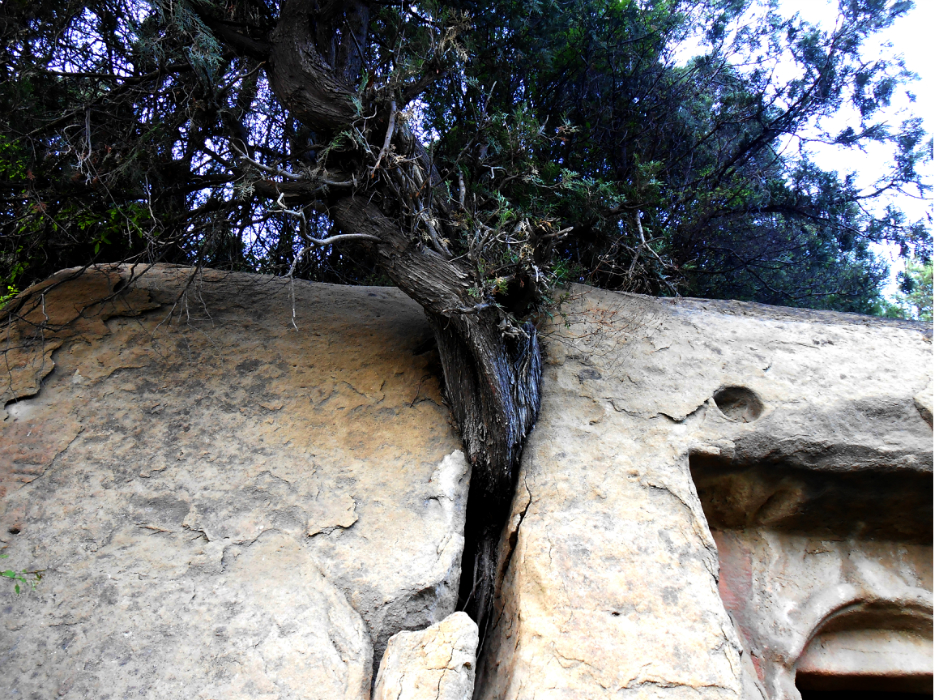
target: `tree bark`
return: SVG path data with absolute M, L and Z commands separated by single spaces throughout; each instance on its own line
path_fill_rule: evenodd
M 434 334 L 443 367 L 447 397 L 473 468 L 468 508 L 468 549 L 464 566 L 472 571 L 469 610 L 480 623 L 491 607 L 496 547 L 513 495 L 517 465 L 525 439 L 536 420 L 540 404 L 541 358 L 536 329 L 530 324 L 520 325 L 493 304 L 478 304 L 469 291 L 477 283 L 465 260 L 454 259 L 429 222 L 424 224 L 432 234 L 430 246 L 411 222 L 426 212 L 433 221 L 447 221 L 450 205 L 439 177 L 423 147 L 404 123 L 391 130 L 393 104 L 387 96 L 363 109 L 370 115 L 374 109 L 383 117 L 364 122 L 355 103 L 354 80 L 366 60 L 359 49 L 366 45 L 368 14 L 366 2 L 284 0 L 277 25 L 271 34 L 267 72 L 272 90 L 289 112 L 322 137 L 330 138 L 357 123 L 381 155 L 375 165 L 348 161 L 344 177 L 353 172 L 367 190 L 331 189 L 327 199 L 328 214 L 344 233 L 361 233 L 373 236 L 378 263 L 395 284 L 424 308 Z M 256 192 L 308 200 L 322 189 L 300 181 L 268 182 L 256 184 Z M 381 164 L 387 130 L 396 154 L 405 157 L 406 166 Z M 413 178 L 429 185 L 413 187 Z M 397 169 L 408 168 L 405 178 Z
M 398 287 L 424 307 L 436 340 L 444 374 L 447 397 L 472 467 L 465 532 L 465 553 L 462 563 L 460 605 L 477 622 L 482 639 L 488 625 L 493 603 L 499 537 L 509 515 L 523 444 L 535 421 L 540 407 L 542 370 L 540 349 L 535 327 L 528 323 L 514 335 L 506 335 L 496 308 L 466 307 L 471 276 L 454 262 L 406 237 L 376 206 L 356 197 L 347 197 L 330 211 L 343 230 L 379 236 L 378 254 L 382 268 Z
M 315 38 L 324 34 L 323 27 L 312 27 L 314 4 L 301 0 L 285 0 L 281 5 L 279 21 L 270 38 L 271 47 L 267 72 L 271 86 L 278 99 L 287 107 L 293 116 L 317 131 L 338 131 L 349 126 L 358 114 L 353 101 L 354 93 L 341 71 L 329 63 L 319 50 Z M 330 32 L 335 34 L 336 27 Z
M 468 292 L 472 282 L 469 273 L 455 262 L 409 238 L 374 204 L 361 197 L 346 197 L 330 210 L 342 230 L 369 234 L 381 239 L 377 251 L 381 267 L 397 286 L 424 308 L 435 336 L 444 372 L 447 396 L 466 448 L 468 458 L 474 468 L 472 491 L 481 494 L 491 509 L 500 510 L 507 508 L 511 500 L 516 465 L 524 442 L 536 419 L 540 402 L 541 358 L 535 327 L 528 323 L 510 336 L 498 309 L 473 304 Z

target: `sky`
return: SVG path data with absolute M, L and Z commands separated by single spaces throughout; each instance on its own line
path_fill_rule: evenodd
M 922 117 L 929 138 L 934 132 L 934 41 L 931 30 L 934 26 L 934 0 L 915 0 L 915 7 L 869 44 L 864 53 L 867 59 L 871 57 L 870 51 L 883 52 L 902 57 L 907 68 L 918 75 L 919 79 L 904 87 L 895 98 L 887 116 L 895 126 L 908 116 Z M 887 160 L 882 148 L 868 150 L 864 153 L 857 150 L 828 147 L 812 149 L 813 158 L 820 167 L 842 173 L 856 171 L 859 183 L 869 186 L 878 174 L 886 169 Z M 803 20 L 829 28 L 836 17 L 837 0 L 779 0 L 781 13 L 789 16 L 798 12 Z M 925 201 L 900 196 L 893 201 L 913 222 L 932 214 L 932 202 L 929 195 Z M 895 276 L 903 267 L 903 262 L 897 259 L 896 251 L 880 246 L 876 250 L 889 261 L 892 274 L 885 294 L 890 297 L 896 290 Z M 927 184 L 934 184 L 934 163 L 929 161 L 920 168 Z M 912 104 L 905 95 L 906 90 L 913 92 L 917 100 Z M 840 115 L 841 122 L 847 119 L 846 113 Z
M 921 117 L 929 139 L 934 133 L 934 41 L 931 30 L 934 26 L 934 0 L 915 0 L 915 7 L 865 44 L 862 54 L 867 61 L 875 56 L 901 57 L 907 69 L 918 75 L 918 79 L 900 87 L 884 117 L 895 129 L 907 117 Z M 806 146 L 811 159 L 822 169 L 837 172 L 842 176 L 854 171 L 859 186 L 869 189 L 875 180 L 888 170 L 890 147 L 873 144 L 863 150 L 811 143 Z M 787 18 L 797 14 L 804 20 L 829 31 L 837 18 L 838 0 L 778 0 L 778 11 Z M 887 204 L 894 204 L 913 222 L 931 217 L 934 212 L 931 198 L 923 199 L 896 194 L 889 200 L 879 199 L 875 205 L 882 212 Z M 888 262 L 890 269 L 889 281 L 883 291 L 891 299 L 897 292 L 897 274 L 904 269 L 904 261 L 898 255 L 897 247 L 889 245 L 873 245 L 874 251 Z M 824 129 L 836 134 L 848 125 L 859 127 L 859 115 L 853 107 L 841 109 L 833 121 L 823 122 Z M 681 64 L 703 50 L 699 38 L 685 42 L 676 59 Z M 919 168 L 925 183 L 934 185 L 934 162 L 928 161 Z M 781 79 L 792 79 L 795 65 L 790 60 L 784 67 L 787 76 L 783 76 L 782 62 L 777 66 L 776 75 Z M 760 0 L 763 7 L 753 8 L 743 22 L 756 22 L 767 0 Z M 785 145 L 789 153 L 795 153 L 800 143 L 790 138 Z M 906 95 L 910 91 L 915 97 L 913 103 Z
M 908 69 L 918 74 L 919 79 L 905 87 L 897 94 L 889 111 L 893 122 L 899 121 L 910 113 L 925 120 L 925 129 L 929 135 L 934 131 L 934 51 L 932 47 L 931 30 L 934 26 L 934 0 L 916 0 L 916 6 L 865 47 L 864 56 L 871 59 L 871 51 L 890 53 L 903 58 Z M 836 17 L 836 0 L 780 0 L 780 8 L 787 16 L 798 12 L 803 19 L 825 27 L 831 26 Z M 840 169 L 848 167 L 855 170 L 875 170 L 883 164 L 876 161 L 873 153 L 863 158 L 857 151 L 851 158 L 841 155 L 841 149 L 829 147 L 823 157 L 827 165 Z M 934 166 L 929 162 L 925 167 L 928 178 L 934 177 Z M 909 102 L 905 94 L 906 89 L 913 92 L 917 98 L 914 103 Z M 920 206 L 931 207 L 929 201 Z M 924 209 L 918 209 L 919 216 Z

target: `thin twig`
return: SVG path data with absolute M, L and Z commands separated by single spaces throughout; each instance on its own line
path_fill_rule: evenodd
M 267 166 L 249 157 L 241 151 L 231 142 L 230 146 L 238 155 L 240 159 L 246 161 L 263 171 L 268 173 L 277 175 L 296 181 L 304 179 L 302 176 L 277 168 Z
M 375 173 L 384 157 L 385 157 L 389 150 L 395 126 L 396 117 L 397 113 L 395 101 L 391 101 L 390 106 L 391 111 L 383 145 L 375 163 L 370 172 L 370 178 L 374 177 Z

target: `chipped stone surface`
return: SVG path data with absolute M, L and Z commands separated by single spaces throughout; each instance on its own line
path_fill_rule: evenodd
M 54 431 L 34 430 L 31 424 L 8 421 L 7 409 L 17 417 L 31 410 L 29 406 L 8 403 L 37 394 L 42 381 L 55 369 L 54 353 L 66 342 L 91 344 L 110 334 L 105 321 L 116 316 L 131 317 L 159 306 L 145 289 L 133 287 L 120 290 L 124 279 L 116 270 L 106 269 L 90 275 L 78 275 L 76 270 L 65 270 L 31 289 L 35 294 L 26 299 L 24 294 L 3 309 L 4 327 L 0 328 L 0 423 L 7 424 L 6 453 L 0 461 L 0 499 L 10 490 L 35 479 L 71 442 L 81 430 L 80 425 L 63 414 Z M 99 356 L 99 362 L 87 373 L 110 373 L 124 367 L 138 367 L 140 358 L 131 348 L 116 357 Z M 71 379 L 76 385 L 89 381 L 76 369 Z
M 908 630 L 880 628 L 876 629 L 846 630 L 822 633 L 811 641 L 805 654 L 797 663 L 799 684 L 809 690 L 834 689 L 835 679 L 841 676 L 859 677 L 864 690 L 930 694 L 932 686 L 932 667 L 934 663 L 934 651 L 931 635 Z
M 664 301 L 578 288 L 546 337 L 548 359 L 541 417 L 525 450 L 512 517 L 502 540 L 501 582 L 496 603 L 496 620 L 479 663 L 477 697 L 486 699 L 543 698 L 798 698 L 793 679 L 796 657 L 784 658 L 784 649 L 798 654 L 820 620 L 783 617 L 788 605 L 848 580 L 856 600 L 875 595 L 905 604 L 930 612 L 932 433 L 917 404 L 931 382 L 931 332 L 919 324 L 891 323 L 851 315 L 776 309 L 750 304 L 693 300 Z M 717 544 L 733 537 L 732 533 L 764 532 L 773 549 L 759 549 L 756 598 L 744 609 L 751 621 L 744 622 L 718 582 L 742 580 L 732 559 L 721 576 Z M 810 575 L 792 533 L 800 530 L 807 541 L 837 540 L 835 554 Z M 774 664 L 791 673 L 792 686 L 760 663 L 769 648 L 783 650 Z M 860 575 L 840 573 L 841 562 L 854 560 L 854 551 L 863 563 Z M 781 582 L 798 575 L 802 590 L 783 590 Z M 871 542 L 884 536 L 897 541 L 890 548 Z M 889 580 L 867 593 L 867 579 Z M 829 520 L 818 515 L 826 507 L 835 515 Z M 869 482 L 886 484 L 884 489 L 865 488 Z
M 477 625 L 464 612 L 458 612 L 420 632 L 400 632 L 390 639 L 380 665 L 373 700 L 471 700 L 474 688 L 476 657 L 479 639 Z
M 914 396 L 914 402 L 916 407 L 920 414 L 929 425 L 932 425 L 932 412 L 934 412 L 934 383 L 929 383 L 924 389 Z
M 0 538 L 9 568 L 46 571 L 38 589 L 17 597 L 9 586 L 0 590 L 0 658 L 16 657 L 17 668 L 40 664 L 42 673 L 1 674 L 0 686 L 25 696 L 59 686 L 110 689 L 110 667 L 138 663 L 139 678 L 126 680 L 126 688 L 156 688 L 171 681 L 205 697 L 342 697 L 334 687 L 355 688 L 347 697 L 360 697 L 389 637 L 402 629 L 422 629 L 454 612 L 469 469 L 441 399 L 430 332 L 418 306 L 395 290 L 295 283 L 295 331 L 289 285 L 274 278 L 157 266 L 139 279 L 132 292 L 147 309 L 134 316 L 84 314 L 95 331 L 63 336 L 38 394 L 7 404 L 8 418 L 0 424 L 0 472 L 15 473 L 0 501 Z M 309 654 L 327 667 L 328 643 L 338 650 L 337 685 L 297 687 L 296 654 Z M 312 585 L 304 592 L 274 557 L 250 557 L 248 570 L 232 573 L 234 552 L 251 552 L 268 538 Z M 313 622 L 323 608 L 335 609 L 334 630 Z M 212 641 L 182 664 L 171 654 Z M 68 302 L 68 284 L 48 293 L 47 310 L 58 293 Z M 111 271 L 93 284 L 114 286 Z M 216 677 L 204 671 L 226 658 Z M 309 609 L 306 621 L 285 619 Z
M 890 680 L 881 690 L 919 692 L 930 691 L 932 670 L 932 551 L 930 543 L 913 543 L 883 538 L 846 537 L 838 533 L 806 534 L 777 531 L 771 527 L 714 530 L 720 558 L 720 592 L 727 609 L 741 634 L 740 638 L 751 662 L 759 697 L 795 700 L 802 682 L 799 676 L 845 675 L 866 676 L 862 688 L 874 677 Z M 925 495 L 930 503 L 930 487 Z
M 3 373 L 7 378 L 0 386 L 0 404 L 38 393 L 40 383 L 55 367 L 50 355 L 68 338 L 91 342 L 109 333 L 105 322 L 113 316 L 134 316 L 158 306 L 146 290 L 136 287 L 121 290 L 126 278 L 132 275 L 132 269 L 122 275 L 118 270 L 102 268 L 89 275 L 81 274 L 80 269 L 64 270 L 30 289 L 31 295 L 24 294 L 4 307 L 2 314 L 12 322 L 2 331 Z M 67 293 L 61 293 L 66 286 Z

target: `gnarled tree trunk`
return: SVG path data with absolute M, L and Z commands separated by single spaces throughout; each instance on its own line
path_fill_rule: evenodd
M 425 309 L 437 343 L 445 378 L 446 395 L 462 437 L 472 468 L 460 602 L 484 632 L 493 601 L 498 538 L 507 518 L 515 486 L 516 472 L 524 441 L 536 420 L 540 404 L 541 376 L 541 357 L 536 330 L 530 323 L 510 335 L 494 309 L 469 306 L 470 276 L 454 262 L 400 234 L 397 225 L 362 198 L 351 197 L 340 200 L 331 212 L 343 230 L 368 233 L 388 242 L 377 244 L 380 264 L 393 281 Z
M 277 26 L 266 39 L 246 38 L 209 16 L 204 21 L 232 49 L 266 62 L 269 82 L 278 99 L 292 115 L 314 131 L 321 142 L 354 127 L 372 146 L 368 158 L 351 155 L 329 161 L 327 180 L 345 185 L 323 187 L 320 180 L 257 183 L 255 191 L 291 204 L 320 203 L 344 234 L 368 235 L 380 265 L 395 284 L 424 308 L 436 339 L 446 381 L 446 393 L 473 468 L 468 510 L 467 547 L 462 601 L 482 627 L 492 601 L 496 545 L 511 502 L 517 466 L 524 441 L 536 419 L 540 403 L 541 361 L 536 329 L 530 324 L 521 325 L 496 305 L 478 304 L 469 291 L 477 283 L 466 260 L 453 258 L 445 241 L 452 204 L 424 148 L 396 114 L 405 105 L 397 105 L 393 96 L 364 95 L 362 115 L 354 86 L 364 65 L 360 48 L 368 45 L 369 4 L 358 0 L 308 2 L 288 0 L 282 3 Z

